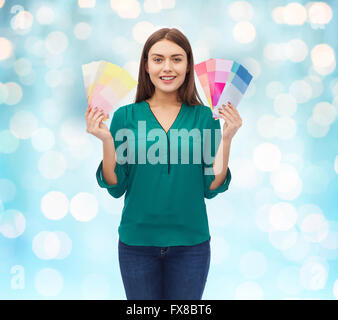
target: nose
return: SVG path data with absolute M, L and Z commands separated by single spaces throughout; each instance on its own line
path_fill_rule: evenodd
M 163 70 L 166 71 L 170 71 L 171 69 L 171 63 L 170 59 L 166 59 L 164 63 L 164 65 Z

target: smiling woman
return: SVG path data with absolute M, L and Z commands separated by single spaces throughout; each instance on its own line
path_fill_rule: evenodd
M 201 299 L 205 286 L 210 263 L 210 235 L 204 198 L 210 199 L 227 190 L 231 179 L 230 169 L 225 166 L 226 178 L 216 186 L 211 187 L 212 182 L 216 180 L 213 170 L 213 162 L 222 135 L 219 120 L 213 119 L 211 109 L 203 104 L 197 92 L 194 79 L 194 61 L 189 41 L 179 30 L 165 28 L 157 31 L 149 37 L 144 46 L 141 58 L 136 98 L 134 103 L 120 107 L 114 112 L 110 127 L 111 138 L 104 139 L 104 158 L 97 169 L 97 181 L 102 188 L 107 188 L 109 194 L 118 199 L 125 193 L 125 198 L 121 221 L 118 230 L 119 235 L 118 246 L 120 269 L 127 299 Z M 132 139 L 123 141 L 127 132 L 131 133 Z M 137 161 L 132 163 L 127 160 L 136 155 Z M 152 141 L 159 139 L 154 143 L 149 143 L 147 136 Z

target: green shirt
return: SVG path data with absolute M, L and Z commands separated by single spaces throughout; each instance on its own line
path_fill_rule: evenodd
M 110 131 L 113 137 L 117 158 L 115 171 L 118 181 L 116 185 L 110 185 L 105 181 L 102 171 L 102 160 L 97 170 L 96 176 L 99 186 L 106 189 L 113 198 L 118 198 L 125 194 L 123 211 L 118 231 L 120 240 L 128 245 L 155 246 L 161 247 L 199 244 L 210 238 L 205 198 L 210 199 L 227 190 L 231 179 L 230 169 L 228 168 L 226 178 L 223 184 L 214 190 L 208 189 L 215 178 L 212 167 L 222 134 L 219 120 L 213 119 L 211 108 L 201 105 L 192 106 L 183 103 L 175 120 L 167 133 L 161 126 L 147 102 L 143 101 L 120 107 L 114 112 L 110 127 Z M 207 170 L 209 174 L 203 173 Z

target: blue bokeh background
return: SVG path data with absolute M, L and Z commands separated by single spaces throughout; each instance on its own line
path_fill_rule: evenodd
M 139 61 L 144 42 L 151 33 L 162 27 L 177 27 L 187 36 L 193 49 L 195 64 L 211 58 L 233 59 L 244 65 L 255 76 L 238 108 L 244 123 L 232 141 L 229 164 L 233 178 L 228 190 L 214 199 L 206 200 L 211 236 L 211 265 L 203 299 L 338 299 L 338 238 L 337 193 L 338 155 L 337 141 L 338 81 L 336 66 L 338 1 L 322 1 L 314 8 L 306 1 L 205 1 L 201 0 L 99 1 L 22 1 L 0 0 L 0 299 L 125 299 L 117 253 L 118 230 L 124 198 L 115 199 L 97 185 L 95 173 L 102 156 L 102 143 L 96 138 L 86 133 L 85 112 L 87 105 L 80 65 L 96 60 L 104 60 L 120 65 L 138 79 Z M 133 103 L 136 89 L 120 102 L 119 106 Z M 207 103 L 196 76 L 196 85 L 202 98 Z

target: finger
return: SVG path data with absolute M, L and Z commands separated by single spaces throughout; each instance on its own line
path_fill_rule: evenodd
M 228 105 L 231 109 L 232 110 L 239 116 L 238 109 L 237 111 L 236 107 L 233 106 L 235 105 L 232 105 L 229 101 Z
M 225 107 L 224 107 L 222 111 L 230 117 L 233 122 L 235 121 L 236 117 L 232 112 L 232 111 L 228 109 Z
M 103 120 L 104 116 L 105 115 L 100 115 L 96 120 L 96 124 L 98 124 Z
M 92 117 L 95 113 L 96 115 L 97 110 L 98 112 L 98 107 L 95 107 L 91 109 L 90 114 Z
M 229 122 L 233 123 L 233 121 L 229 115 L 220 109 L 219 112 L 222 118 L 229 121 Z
M 240 119 L 240 116 L 236 109 L 237 108 L 232 107 L 232 109 L 228 104 L 228 107 L 224 107 L 224 110 L 226 110 L 231 114 L 234 119 Z
M 102 115 L 104 115 L 102 111 L 97 111 L 93 118 L 94 120 L 94 121 L 100 117 Z

